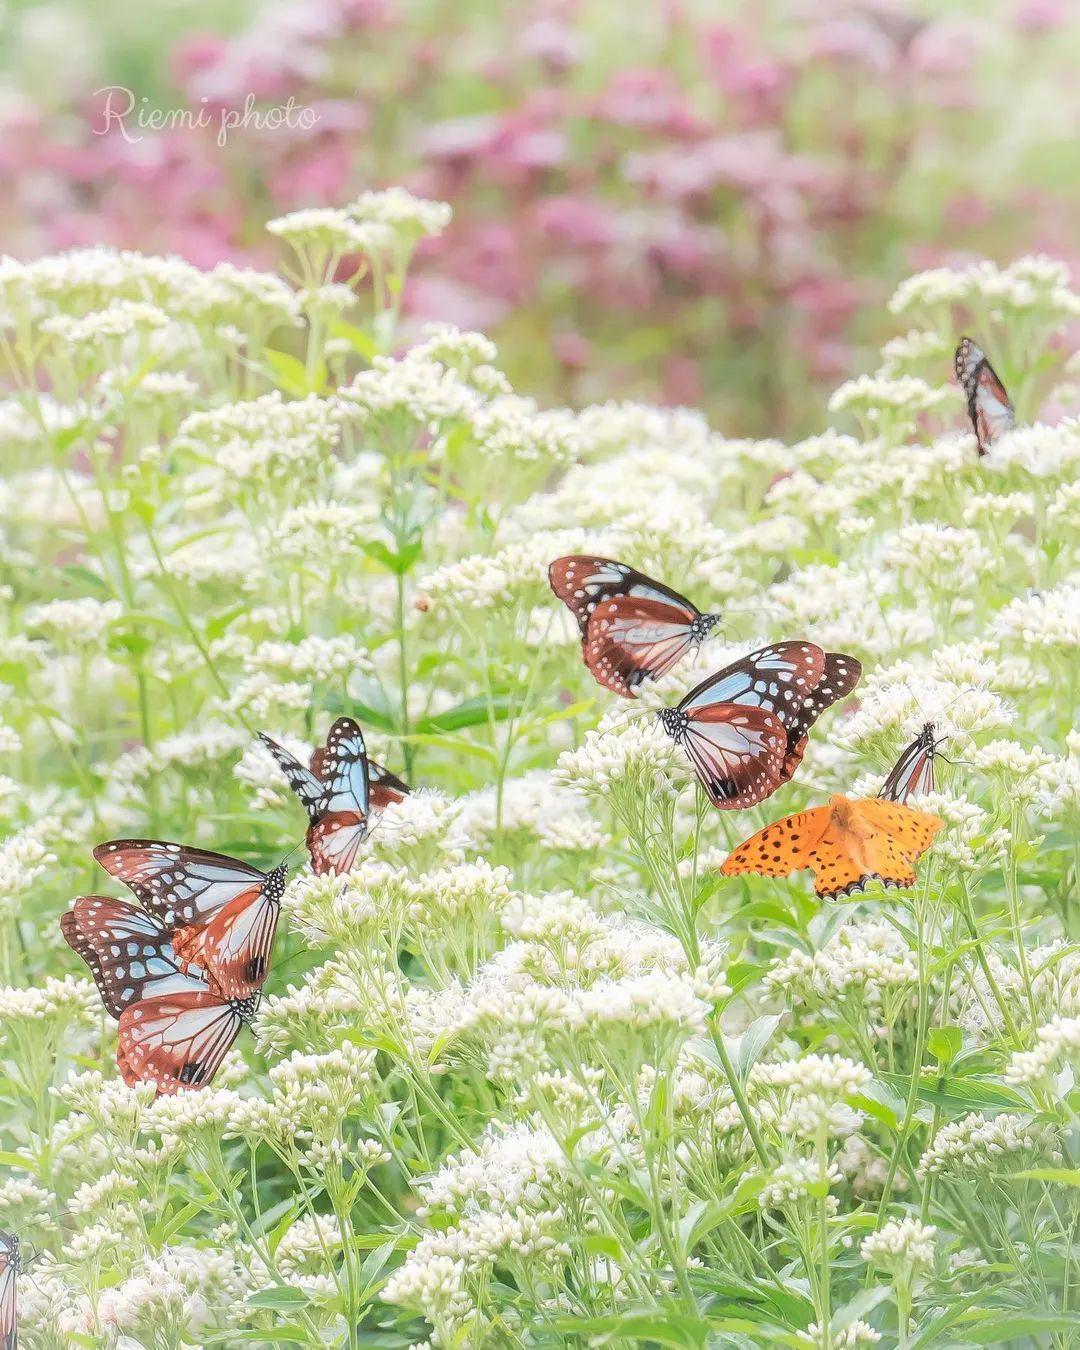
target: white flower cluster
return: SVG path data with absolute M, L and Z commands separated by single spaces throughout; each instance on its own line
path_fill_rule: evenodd
M 860 1251 L 863 1260 L 884 1270 L 895 1280 L 908 1280 L 930 1268 L 934 1262 L 936 1228 L 922 1223 L 909 1215 L 902 1220 L 888 1222 L 862 1240 Z
M 1040 1166 L 1053 1166 L 1061 1160 L 1053 1127 L 1035 1123 L 1015 1114 L 1004 1113 L 991 1118 L 971 1113 L 943 1127 L 933 1139 L 921 1158 L 918 1170 L 921 1177 L 944 1174 L 978 1183 L 989 1176 Z

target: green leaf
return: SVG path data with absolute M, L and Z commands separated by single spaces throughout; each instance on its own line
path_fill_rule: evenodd
M 863 1090 L 852 1098 L 852 1104 L 867 1113 L 892 1130 L 897 1129 L 905 1108 L 905 1099 L 890 1085 L 877 1079 L 870 1081 Z
M 271 1333 L 265 1330 L 232 1330 L 216 1335 L 211 1335 L 202 1343 L 207 1346 L 220 1345 L 231 1345 L 237 1342 L 258 1342 L 264 1346 L 272 1340 L 274 1344 L 282 1343 L 310 1345 L 310 1334 L 305 1328 L 295 1325 L 275 1324 Z
M 917 1098 L 922 1103 L 938 1106 L 960 1115 L 972 1110 L 991 1110 L 1030 1109 L 1030 1104 L 1024 1096 L 1000 1082 L 973 1077 L 969 1078 L 952 1075 L 942 1079 L 921 1080 L 917 1086 Z M 910 1087 L 910 1078 L 905 1075 L 883 1073 L 878 1077 L 905 1097 Z
M 330 318 L 327 324 L 327 331 L 331 337 L 346 340 L 369 364 L 379 353 L 379 349 L 372 336 L 363 329 L 335 316 Z
M 37 1175 L 37 1166 L 33 1159 L 15 1152 L 3 1151 L 0 1155 L 0 1165 L 17 1168 L 25 1171 L 32 1175 Z
M 927 1049 L 942 1066 L 947 1068 L 956 1058 L 962 1049 L 963 1041 L 963 1033 L 961 1027 L 950 1025 L 930 1029 L 927 1038 Z
M 391 1237 L 380 1246 L 372 1250 L 365 1259 L 358 1273 L 358 1283 L 363 1301 L 369 1301 L 385 1281 L 382 1271 L 396 1250 L 398 1242 L 397 1237 Z
M 295 356 L 289 353 L 267 348 L 264 353 L 271 377 L 281 390 L 297 398 L 303 398 L 309 394 L 322 392 L 326 382 L 326 365 L 320 361 L 310 380 L 305 364 Z
M 857 1320 L 863 1320 L 876 1307 L 891 1296 L 891 1288 L 887 1285 L 880 1285 L 861 1290 L 834 1312 L 830 1323 L 834 1330 L 841 1330 Z
M 309 1295 L 303 1290 L 292 1286 L 282 1285 L 259 1290 L 249 1294 L 246 1300 L 248 1306 L 259 1309 L 278 1310 L 295 1309 L 307 1306 L 311 1301 Z
M 740 1080 L 745 1082 L 750 1070 L 764 1050 L 780 1022 L 783 1014 L 768 1014 L 755 1019 L 741 1036 L 728 1047 Z
M 1018 1179 L 1036 1180 L 1058 1185 L 1076 1188 L 1080 1188 L 1080 1169 L 1048 1168 L 1036 1168 L 1022 1171 L 1015 1174 Z
M 422 552 L 422 539 L 403 545 L 397 553 L 381 541 L 371 540 L 362 545 L 363 552 L 394 575 L 403 575 L 410 571 Z
M 593 1345 L 601 1345 L 624 1341 L 634 1344 L 654 1343 L 683 1350 L 704 1350 L 707 1341 L 708 1325 L 703 1321 L 675 1313 L 656 1310 L 642 1311 L 629 1310 L 621 1313 L 582 1318 L 578 1317 L 555 1318 L 549 1325 L 555 1330 L 570 1333 L 577 1342 L 578 1337 L 588 1338 Z
M 501 721 L 519 712 L 522 705 L 522 697 L 519 693 L 495 695 L 492 699 L 481 697 L 469 699 L 443 712 L 422 719 L 415 728 L 418 733 L 442 732 L 458 730 L 485 723 L 490 720 Z
M 1080 1330 L 1080 1313 L 1051 1313 L 1031 1312 L 1014 1314 L 995 1312 L 973 1324 L 963 1323 L 963 1333 L 965 1341 L 978 1345 L 993 1345 L 1023 1338 L 1030 1338 L 1056 1332 Z
M 468 756 L 494 766 L 499 758 L 499 753 L 489 745 L 479 744 L 457 736 L 430 734 L 414 734 L 399 738 L 412 744 L 429 746 L 446 749 L 456 756 Z

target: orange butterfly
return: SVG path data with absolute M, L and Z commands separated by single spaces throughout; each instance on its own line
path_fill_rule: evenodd
M 837 793 L 828 804 L 797 813 L 771 823 L 735 849 L 719 870 L 727 876 L 750 872 L 768 876 L 784 876 L 804 867 L 814 872 L 816 895 L 830 899 L 862 890 L 871 879 L 888 886 L 911 886 L 915 880 L 914 861 L 924 853 L 943 824 L 942 819 L 881 798 L 852 799 Z

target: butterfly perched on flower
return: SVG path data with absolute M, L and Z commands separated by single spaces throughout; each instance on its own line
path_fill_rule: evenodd
M 0 1350 L 16 1350 L 18 1339 L 18 1315 L 16 1281 L 22 1268 L 19 1238 L 15 1235 L 0 1232 Z
M 744 808 L 761 802 L 792 777 L 802 758 L 811 727 L 825 709 L 851 692 L 861 675 L 861 664 L 851 656 L 827 651 L 806 641 L 788 641 L 761 648 L 706 679 L 687 694 L 676 707 L 663 709 L 657 714 L 665 731 L 683 748 L 712 803 L 720 809 Z
M 581 632 L 583 660 L 599 684 L 624 697 L 633 697 L 637 688 L 645 679 L 657 679 L 670 670 L 688 650 L 704 641 L 721 618 L 718 614 L 702 613 L 687 598 L 619 561 L 582 555 L 571 555 L 554 560 L 548 568 L 550 588 L 572 611 Z
M 931 793 L 935 790 L 935 761 L 939 754 L 938 747 L 948 738 L 935 736 L 935 722 L 927 721 L 913 741 L 905 748 L 885 780 L 878 796 L 883 799 L 905 804 L 910 796 Z
M 180 844 L 150 840 L 117 840 L 98 845 L 93 853 L 99 863 L 132 891 L 145 910 L 169 933 L 173 952 L 182 967 L 193 966 L 209 972 L 217 989 L 226 999 L 244 999 L 255 993 L 265 980 L 277 925 L 287 869 L 283 864 L 267 873 L 227 856 Z
M 927 850 L 943 823 L 939 818 L 881 798 L 849 798 L 837 793 L 828 804 L 793 814 L 770 824 L 733 850 L 719 870 L 723 876 L 731 876 L 749 872 L 775 877 L 806 868 L 815 874 L 815 894 L 826 899 L 860 892 L 871 879 L 893 887 L 911 886 L 915 880 L 914 862 Z
M 968 337 L 963 337 L 957 347 L 954 359 L 956 377 L 967 399 L 969 414 L 976 437 L 980 456 L 984 455 L 1000 436 L 1015 427 L 1015 411 L 1003 384 L 980 346 Z
M 259 736 L 284 773 L 289 784 L 308 812 L 307 842 L 313 869 L 317 874 L 343 873 L 352 869 L 359 846 L 370 830 L 370 814 L 402 800 L 411 791 L 407 784 L 380 765 L 368 759 L 362 732 L 354 720 L 344 717 L 334 721 L 324 746 L 313 751 L 308 768 L 264 733 Z
M 64 939 L 88 964 L 107 1011 L 119 1020 L 118 1067 L 128 1085 L 150 1080 L 161 1095 L 209 1084 L 244 1023 L 253 1018 L 259 994 L 227 997 L 210 971 L 200 970 L 177 956 L 173 934 L 158 917 L 123 900 L 100 896 L 79 896 L 60 920 Z

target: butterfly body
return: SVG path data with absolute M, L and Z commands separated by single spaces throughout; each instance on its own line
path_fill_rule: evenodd
M 1015 426 L 1015 410 L 1002 382 L 980 346 L 968 337 L 963 337 L 956 350 L 954 363 L 957 379 L 967 399 L 969 416 L 976 436 L 980 456 L 985 455 L 998 438 Z
M 764 647 L 707 678 L 672 708 L 661 709 L 657 715 L 663 729 L 685 751 L 712 803 L 720 809 L 733 809 L 760 803 L 791 777 L 801 761 L 810 729 L 822 711 L 852 690 L 861 673 L 860 663 L 841 653 L 830 653 L 809 642 L 789 641 Z
M 943 823 L 939 818 L 880 798 L 850 798 L 837 793 L 824 805 L 777 820 L 734 849 L 719 871 L 728 876 L 751 872 L 769 876 L 783 876 L 805 868 L 815 873 L 815 893 L 822 898 L 836 898 L 863 890 L 868 882 L 875 879 L 886 886 L 907 887 L 915 882 L 914 863 L 928 847 Z
M 595 679 L 603 686 L 624 697 L 634 697 L 637 687 L 647 679 L 658 679 L 673 667 L 687 651 L 705 641 L 721 618 L 718 614 L 701 612 L 687 598 L 620 561 L 583 555 L 572 555 L 554 560 L 548 568 L 549 582 L 555 595 L 567 605 L 577 622 L 581 636 L 583 660 Z
M 935 760 L 940 753 L 938 748 L 948 738 L 935 736 L 935 722 L 928 721 L 923 726 L 916 737 L 904 750 L 886 778 L 878 795 L 883 799 L 904 803 L 912 796 L 920 796 L 935 791 Z

